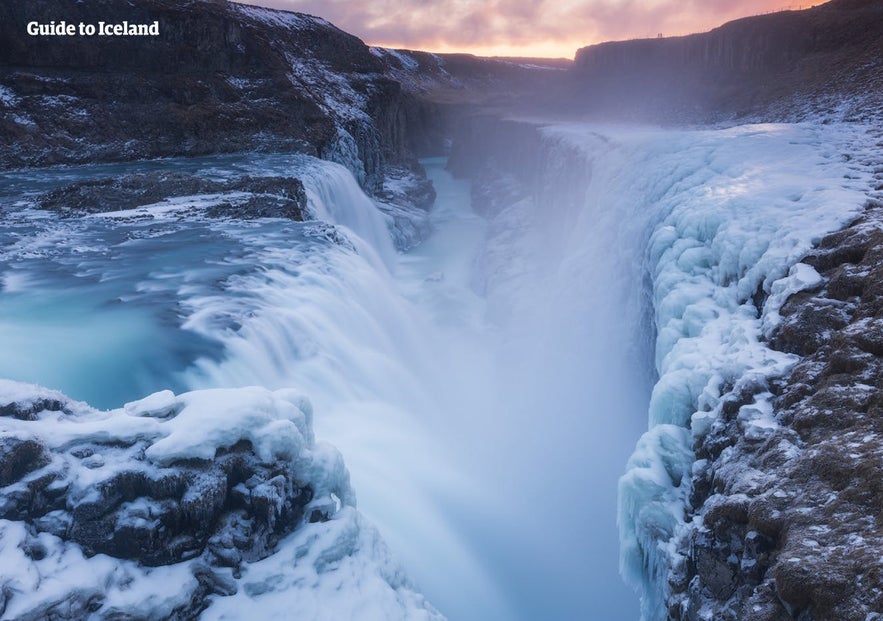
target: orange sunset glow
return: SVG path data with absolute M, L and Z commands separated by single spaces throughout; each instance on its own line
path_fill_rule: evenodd
M 344 30 L 360 37 L 368 44 L 394 48 L 417 49 L 438 52 L 464 52 L 485 56 L 572 57 L 578 47 L 609 40 L 681 35 L 708 30 L 733 19 L 773 11 L 808 8 L 822 2 L 787 3 L 780 0 L 394 0 L 250 0 L 254 4 L 307 13 L 325 18 Z

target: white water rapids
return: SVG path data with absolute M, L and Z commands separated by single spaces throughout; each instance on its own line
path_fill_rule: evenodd
M 554 179 L 543 179 L 533 194 L 486 219 L 471 212 L 468 183 L 451 178 L 440 159 L 425 162 L 438 193 L 431 238 L 407 254 L 394 253 L 382 217 L 345 169 L 334 164 L 260 156 L 205 161 L 196 166 L 222 176 L 233 171 L 288 170 L 304 179 L 316 216 L 341 225 L 337 230 L 317 223 L 184 221 L 173 218 L 60 220 L 30 211 L 8 218 L 1 231 L 0 376 L 43 384 L 106 408 L 168 386 L 176 390 L 225 386 L 295 387 L 313 400 L 316 435 L 341 449 L 351 473 L 361 511 L 374 523 L 429 599 L 452 620 L 635 620 L 638 601 L 618 576 L 617 482 L 647 421 L 656 331 L 665 347 L 701 337 L 711 318 L 737 311 L 759 284 L 784 276 L 817 235 L 843 223 L 849 209 L 829 214 L 823 207 L 844 192 L 842 165 L 824 146 L 822 127 L 764 127 L 702 132 L 607 132 L 571 127 L 546 131 L 550 153 L 560 144 L 588 153 L 585 163 L 567 164 L 556 174 L 585 175 L 584 200 L 568 207 L 556 200 Z M 658 361 L 651 424 L 685 425 L 674 413 L 695 409 L 696 381 L 683 379 L 686 362 Z M 647 492 L 654 454 L 631 464 L 639 470 L 623 490 L 629 503 L 675 508 L 679 497 L 664 482 Z M 660 512 L 625 523 L 626 570 L 659 561 L 643 540 Z M 7 212 L 19 188 L 41 183 L 38 172 L 5 178 Z M 117 169 L 101 167 L 63 172 L 66 178 L 96 176 Z M 692 375 L 708 385 L 707 370 L 690 350 Z M 663 384 L 676 366 L 683 391 Z M 717 344 L 705 340 L 706 360 L 714 360 Z M 794 224 L 796 213 L 811 214 L 811 223 Z

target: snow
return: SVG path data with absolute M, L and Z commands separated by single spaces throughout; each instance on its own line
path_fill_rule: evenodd
M 353 81 L 346 75 L 334 71 L 320 60 L 286 52 L 286 57 L 292 69 L 290 76 L 292 83 L 307 89 L 320 97 L 319 105 L 337 121 L 338 132 L 343 132 L 340 126 L 350 126 L 353 122 L 362 124 L 363 130 L 368 131 L 371 126 L 371 118 L 367 111 L 367 97 L 352 87 Z
M 333 518 L 324 524 L 302 524 L 271 557 L 246 565 L 234 595 L 214 598 L 206 618 L 232 618 L 245 609 L 262 618 L 287 617 L 297 601 L 299 618 L 438 618 L 407 581 L 372 528 L 356 512 L 346 469 L 336 449 L 313 441 L 310 404 L 297 390 L 254 388 L 306 385 L 326 416 L 323 426 L 348 443 L 347 453 L 361 459 L 362 487 L 398 542 L 430 541 L 414 548 L 415 566 L 448 583 L 455 605 L 469 600 L 468 589 L 485 592 L 484 573 L 457 559 L 465 540 L 474 545 L 465 556 L 501 554 L 491 544 L 505 541 L 513 558 L 531 558 L 524 582 L 508 589 L 528 592 L 520 603 L 564 580 L 583 581 L 583 566 L 602 522 L 582 519 L 601 496 L 594 473 L 620 467 L 605 451 L 632 412 L 615 401 L 592 402 L 592 417 L 568 400 L 587 384 L 614 375 L 613 391 L 638 386 L 636 365 L 622 365 L 627 382 L 610 370 L 641 332 L 640 275 L 649 275 L 657 380 L 646 412 L 651 428 L 641 437 L 619 485 L 623 573 L 643 594 L 646 619 L 660 606 L 668 569 L 681 560 L 674 542 L 682 523 L 695 464 L 690 445 L 715 422 L 724 395 L 745 386 L 762 387 L 795 359 L 767 349 L 761 337 L 789 293 L 818 285 L 818 274 L 798 261 L 819 236 L 849 220 L 862 203 L 861 179 L 848 179 L 837 149 L 848 128 L 768 125 L 717 130 L 685 131 L 557 125 L 544 131 L 549 157 L 544 186 L 560 189 L 561 196 L 524 197 L 488 224 L 487 237 L 497 243 L 482 252 L 483 286 L 493 324 L 510 340 L 492 361 L 507 387 L 498 402 L 460 388 L 481 375 L 483 334 L 458 288 L 470 273 L 469 260 L 428 262 L 415 291 L 434 300 L 429 306 L 453 325 L 462 320 L 476 331 L 440 331 L 401 299 L 387 269 L 395 257 L 388 235 L 389 221 L 363 193 L 351 171 L 354 140 L 343 135 L 331 154 L 345 165 L 323 162 L 299 166 L 313 215 L 320 221 L 295 229 L 317 243 L 290 243 L 295 226 L 212 224 L 242 244 L 239 253 L 223 257 L 227 270 L 206 285 L 191 266 L 166 269 L 143 287 L 177 287 L 184 328 L 224 345 L 224 359 L 202 358 L 187 382 L 243 388 L 156 393 L 105 413 L 73 403 L 68 414 L 44 411 L 36 423 L 0 418 L 3 433 L 23 435 L 35 429 L 56 452 L 79 440 L 141 442 L 148 465 L 159 467 L 187 459 L 209 459 L 217 452 L 248 439 L 262 461 L 294 460 L 317 491 L 311 506 Z M 146 616 L 164 617 L 193 584 L 193 563 L 152 571 L 98 555 L 89 559 L 46 532 L 39 537 L 49 554 L 39 562 L 20 554 L 30 537 L 14 523 L 1 522 L 0 574 L 19 594 L 16 605 L 35 610 L 61 592 L 34 587 L 60 580 L 86 592 L 106 588 L 122 610 L 137 610 L 143 598 L 157 598 Z M 74 497 L 85 498 L 93 486 L 124 467 L 131 456 L 122 451 L 79 459 Z M 460 502 L 459 520 L 471 524 L 483 510 L 497 511 L 493 537 L 476 527 L 468 540 L 437 512 Z M 759 438 L 775 427 L 767 392 L 760 390 L 755 401 L 738 412 Z M 1 383 L 0 394 L 35 404 L 34 395 L 64 397 L 32 386 Z M 447 433 L 463 444 L 461 464 L 435 446 Z M 132 503 L 124 516 L 133 523 L 154 519 L 149 503 Z M 587 190 L 569 197 L 568 176 L 575 171 L 591 179 Z M 472 246 L 477 228 L 451 229 L 455 243 Z M 462 502 L 470 485 L 480 489 L 486 505 Z M 453 371 L 442 365 L 451 351 L 468 352 Z M 449 341 L 474 337 L 475 348 L 446 349 Z M 498 463 L 460 479 L 462 463 L 486 465 Z M 758 288 L 770 297 L 759 315 L 753 301 Z M 556 528 L 515 528 L 518 538 L 506 539 L 505 527 L 514 524 Z M 440 417 L 427 430 L 411 413 Z M 47 247 L 66 237 L 66 229 L 42 239 Z M 431 376 L 442 386 L 436 394 L 420 383 Z M 505 579 L 504 557 L 488 560 Z M 42 519 L 62 522 L 65 516 L 51 513 Z
M 16 106 L 20 102 L 20 98 L 8 87 L 0 85 L 0 104 L 6 107 L 12 107 Z
M 595 302 L 582 321 L 603 322 L 613 330 L 624 321 L 636 332 L 644 330 L 635 317 L 635 301 L 619 302 L 619 317 L 608 317 L 602 310 L 619 288 L 614 279 L 598 292 L 590 283 L 606 282 L 594 272 L 615 269 L 631 260 L 639 264 L 633 272 L 620 275 L 634 288 L 646 281 L 655 341 L 651 350 L 656 376 L 647 412 L 648 430 L 640 439 L 619 483 L 620 568 L 627 582 L 640 592 L 645 621 L 664 618 L 668 572 L 684 560 L 677 544 L 690 498 L 691 475 L 696 464 L 691 446 L 714 425 L 726 395 L 745 391 L 757 398 L 738 412 L 751 435 L 763 439 L 778 425 L 772 414 L 769 380 L 788 372 L 797 357 L 768 349 L 763 338 L 780 320 L 779 310 L 789 295 L 820 285 L 820 275 L 800 261 L 822 236 L 849 223 L 862 209 L 870 175 L 845 154 L 871 146 L 862 126 L 843 124 L 750 125 L 720 129 L 681 130 L 557 123 L 544 127 L 543 175 L 559 177 L 559 183 L 542 186 L 552 194 L 525 198 L 523 202 L 542 201 L 543 210 L 510 206 L 490 223 L 500 237 L 524 230 L 539 231 L 530 237 L 519 232 L 521 248 L 515 252 L 488 251 L 484 258 L 495 274 L 495 290 L 514 286 L 549 257 L 565 256 L 572 288 Z M 570 198 L 574 161 L 584 159 L 588 190 Z M 518 304 L 529 305 L 533 297 L 548 295 L 542 285 L 530 295 L 509 294 Z M 604 349 L 602 338 L 586 329 L 595 339 L 589 342 L 613 365 L 616 356 Z M 593 368 L 590 359 L 579 367 L 584 375 L 609 371 Z M 744 486 L 751 486 L 757 473 L 743 472 Z M 507 305 L 500 313 L 521 313 L 515 305 Z M 628 379 L 612 379 L 628 389 Z M 761 310 L 754 302 L 766 298 Z M 534 238 L 533 248 L 523 242 Z
M 153 443 L 145 452 L 146 457 L 159 464 L 166 465 L 186 459 L 212 459 L 219 449 L 228 448 L 243 440 L 249 441 L 260 459 L 268 465 L 278 460 L 296 461 L 306 447 L 305 428 L 306 417 L 296 404 L 302 402 L 295 397 L 295 401 L 270 393 L 261 387 L 234 389 L 216 389 L 182 394 L 174 405 L 179 414 L 159 424 L 169 429 L 167 435 Z M 211 412 L 212 425 L 205 425 L 206 412 Z
M 656 332 L 655 363 L 658 379 L 653 389 L 649 409 L 649 430 L 640 441 L 620 483 L 621 566 L 625 578 L 642 593 L 643 619 L 663 619 L 667 571 L 680 561 L 674 545 L 689 498 L 689 475 L 693 463 L 692 438 L 705 433 L 718 415 L 723 394 L 747 387 L 761 387 L 790 368 L 797 358 L 767 348 L 762 337 L 780 321 L 778 310 L 790 294 L 819 285 L 821 278 L 811 267 L 798 262 L 821 236 L 848 223 L 862 207 L 866 178 L 849 170 L 837 150 L 863 138 L 862 127 L 806 125 L 759 125 L 689 132 L 614 128 L 595 129 L 612 141 L 605 158 L 616 158 L 619 170 L 631 172 L 602 180 L 611 196 L 621 193 L 643 207 L 648 237 L 645 268 L 651 276 L 653 309 Z M 761 390 L 755 403 L 739 412 L 749 423 L 749 433 L 762 437 L 775 427 L 769 393 Z M 546 129 L 548 135 L 597 153 L 597 136 L 582 126 L 568 125 Z M 760 288 L 769 297 L 759 313 L 752 299 Z
M 471 503 L 472 493 L 488 496 L 482 485 L 442 443 L 446 437 L 467 430 L 465 405 L 454 412 L 435 396 L 435 391 L 454 394 L 446 369 L 438 364 L 449 349 L 430 323 L 398 290 L 401 281 L 392 279 L 384 264 L 364 249 L 366 238 L 389 239 L 385 219 L 375 219 L 375 208 L 343 166 L 322 161 L 320 171 L 301 173 L 311 207 L 322 220 L 349 223 L 336 229 L 365 231 L 361 236 L 348 235 L 349 245 L 329 236 L 329 226 L 309 223 L 308 243 L 292 240 L 289 232 L 268 227 L 234 231 L 224 223 L 245 251 L 228 258 L 236 275 L 214 286 L 196 287 L 184 293 L 181 306 L 186 316 L 184 327 L 223 345 L 224 358 L 203 357 L 187 375 L 188 385 L 198 387 L 258 384 L 273 387 L 297 385 L 309 394 L 317 408 L 317 429 L 346 454 L 363 513 L 382 531 L 382 535 L 434 603 L 444 602 L 444 611 L 458 618 L 513 618 L 500 612 L 498 595 L 483 566 L 481 552 L 468 547 L 452 514 L 482 515 Z M 456 252 L 473 237 L 472 218 L 466 231 L 451 232 L 448 241 Z M 468 212 L 468 185 L 458 182 L 457 208 Z M 431 306 L 448 321 L 457 320 L 456 308 Z M 456 287 L 457 274 L 446 268 L 445 289 Z M 440 257 L 429 256 L 426 272 L 435 273 Z M 397 261 L 395 273 L 411 271 Z M 423 271 L 412 278 L 424 283 Z M 465 370 L 462 358 L 455 363 Z
M 316 25 L 331 26 L 326 20 L 320 18 L 297 13 L 244 4 L 233 3 L 230 5 L 236 12 L 268 25 L 293 30 L 302 30 Z
M 142 440 L 151 443 L 144 453 L 149 461 L 164 466 L 190 459 L 211 460 L 219 450 L 229 448 L 243 440 L 249 441 L 258 457 L 267 465 L 279 460 L 293 461 L 300 468 L 321 477 L 327 471 L 327 490 L 348 502 L 353 497 L 338 455 L 323 445 L 314 445 L 311 427 L 311 407 L 305 397 L 290 389 L 271 392 L 258 386 L 233 389 L 210 389 L 185 393 L 176 397 L 169 391 L 161 391 L 117 410 L 97 411 L 85 404 L 73 402 L 66 406 L 71 413 L 43 411 L 38 422 L 3 418 L 1 430 L 7 434 L 27 436 L 37 435 L 52 450 L 61 451 L 74 443 L 92 442 L 106 444 L 117 442 L 129 445 Z M 0 383 L 0 402 L 27 405 L 48 399 L 69 403 L 61 393 L 3 379 Z M 107 467 L 81 473 L 77 483 L 84 491 L 98 479 L 106 479 L 113 475 L 113 468 Z M 317 492 L 326 490 L 324 484 L 317 487 Z
M 291 613 L 292 602 L 303 600 L 303 618 L 328 618 L 326 611 L 339 611 L 342 619 L 442 619 L 407 578 L 372 526 L 357 511 L 348 471 L 337 449 L 313 439 L 311 402 L 293 386 L 301 384 L 286 348 L 316 356 L 318 338 L 333 339 L 348 329 L 381 343 L 366 352 L 341 337 L 341 367 L 333 374 L 341 383 L 327 387 L 343 410 L 365 413 L 342 396 L 361 382 L 358 371 L 365 369 L 364 381 L 398 394 L 410 371 L 394 371 L 387 348 L 400 336 L 411 346 L 403 317 L 383 305 L 384 295 L 397 299 L 387 268 L 395 259 L 388 221 L 343 165 L 304 156 L 250 156 L 246 159 L 215 158 L 168 162 L 169 167 L 195 167 L 223 178 L 253 171 L 283 170 L 304 180 L 311 212 L 319 219 L 310 223 L 205 221 L 188 212 L 186 225 L 175 221 L 181 211 L 212 205 L 217 195 L 180 197 L 134 210 L 68 220 L 21 224 L 2 257 L 16 264 L 24 260 L 35 274 L 70 261 L 74 273 L 108 284 L 112 303 L 92 313 L 98 330 L 88 326 L 79 340 L 66 331 L 62 342 L 76 352 L 73 358 L 56 355 L 43 357 L 47 365 L 84 366 L 84 350 L 98 350 L 114 366 L 129 369 L 130 356 L 144 356 L 122 340 L 123 329 L 107 324 L 103 308 L 123 299 L 150 300 L 173 310 L 195 310 L 191 323 L 207 329 L 202 320 L 219 320 L 210 328 L 231 338 L 239 328 L 269 348 L 255 366 L 254 382 L 279 388 L 275 391 L 251 386 L 183 392 L 164 389 L 105 412 L 68 399 L 59 392 L 9 381 L 0 381 L 0 407 L 12 401 L 26 408 L 50 401 L 63 403 L 63 411 L 41 411 L 36 422 L 0 416 L 0 437 L 38 437 L 52 453 L 51 467 L 65 470 L 69 503 L 95 501 L 95 489 L 134 467 L 151 479 L 184 461 L 207 460 L 246 439 L 261 462 L 293 464 L 314 495 L 306 511 L 307 520 L 314 510 L 331 518 L 329 522 L 299 525 L 294 534 L 280 543 L 277 555 L 244 567 L 241 581 L 226 570 L 219 570 L 242 599 L 229 609 L 223 597 L 216 598 L 217 614 L 242 618 L 241 608 Z M 107 597 L 105 607 L 148 618 L 169 618 L 173 609 L 189 602 L 201 560 L 153 569 L 101 555 L 86 558 L 80 548 L 49 533 L 64 533 L 72 518 L 68 511 L 54 511 L 38 518 L 47 553 L 39 562 L 20 553 L 0 559 L 0 580 L 14 595 L 7 610 L 15 619 L 30 614 L 42 619 L 49 608 L 83 596 Z M 409 515 L 407 505 L 417 505 L 428 544 L 463 554 L 458 542 L 434 523 L 427 491 L 386 463 L 388 470 L 373 478 L 395 516 Z M 118 524 L 151 525 L 159 512 L 153 502 L 141 500 L 122 505 Z M 382 434 L 375 419 L 346 427 L 355 444 L 374 448 Z M 27 546 L 32 536 L 16 522 L 0 521 L 5 545 L 18 550 Z M 388 425 L 399 441 L 413 423 L 402 407 Z M 237 294 L 256 285 L 278 313 L 264 317 L 256 295 L 243 299 Z M 305 332 L 275 332 L 260 321 L 284 324 L 293 317 L 307 324 Z M 176 326 L 143 326 L 154 337 L 188 335 Z M 120 173 L 81 167 L 60 173 L 77 178 Z M 489 593 L 466 571 L 474 586 L 450 585 L 457 593 Z M 115 384 L 116 376 L 87 373 L 88 383 Z M 258 491 L 272 503 L 278 500 L 271 478 Z M 110 334 L 123 351 L 115 352 L 96 336 Z M 448 477 L 449 464 L 436 459 L 438 476 Z M 425 553 L 427 566 L 436 567 L 440 556 Z M 219 310 L 220 318 L 200 316 L 199 310 Z M 89 442 L 113 449 L 78 450 Z M 370 315 L 390 322 L 382 327 L 371 324 Z M 149 223 L 122 222 L 143 216 L 151 216 Z M 249 331 L 249 323 L 258 323 L 264 334 Z M 167 248 L 158 242 L 161 235 L 171 236 Z M 360 289 L 357 295 L 347 295 L 350 284 Z M 4 276 L 3 284 L 26 281 Z M 218 308 L 199 308 L 207 302 L 218 302 Z M 189 232 L 178 240 L 175 234 L 186 227 Z M 295 281 L 295 296 L 284 284 Z M 229 328 L 235 319 L 244 326 Z
M 250 196 L 248 192 L 227 192 L 223 193 L 204 194 L 169 198 L 157 203 L 140 206 L 136 208 L 90 214 L 86 217 L 97 218 L 130 219 L 144 218 L 157 219 L 175 219 L 185 216 L 192 217 L 199 212 L 227 201 L 235 201 L 239 199 L 244 199 Z
M 345 164 L 362 184 L 366 182 L 364 166 L 358 156 L 358 151 L 353 134 L 367 137 L 375 142 L 379 141 L 368 106 L 370 94 L 362 93 L 355 85 L 364 85 L 366 76 L 361 73 L 347 74 L 333 68 L 326 62 L 315 55 L 315 51 L 295 38 L 297 50 L 280 48 L 290 67 L 289 79 L 298 91 L 306 91 L 335 122 L 337 134 L 330 142 L 327 153 L 322 154 L 323 158 Z M 322 18 L 296 13 L 248 5 L 230 4 L 236 12 L 273 27 L 291 31 L 322 31 L 337 30 L 334 26 Z M 238 88 L 246 87 L 247 83 L 239 81 L 232 84 Z M 278 33 L 283 37 L 293 36 L 288 33 Z M 377 56 L 377 50 L 372 48 L 373 55 Z
M 164 418 L 177 413 L 178 401 L 171 390 L 164 390 L 151 394 L 144 398 L 137 401 L 128 403 L 124 405 L 124 409 L 127 414 L 133 416 L 146 416 L 156 418 Z
M 443 619 L 415 590 L 375 531 L 355 509 L 348 473 L 339 452 L 328 445 L 313 442 L 312 408 L 307 398 L 292 388 L 270 391 L 263 388 L 213 389 L 176 394 L 164 390 L 111 411 L 98 411 L 83 403 L 69 401 L 60 393 L 32 385 L 0 379 L 0 403 L 35 408 L 35 421 L 0 418 L 0 437 L 40 438 L 73 481 L 67 492 L 69 502 L 88 502 L 97 484 L 131 468 L 132 456 L 126 449 L 111 450 L 80 460 L 62 452 L 74 442 L 120 446 L 146 442 L 145 458 L 158 465 L 171 466 L 179 460 L 211 460 L 217 451 L 247 439 L 263 462 L 290 461 L 314 491 L 314 499 L 308 506 L 303 523 L 267 558 L 245 566 L 240 578 L 227 569 L 211 569 L 234 596 L 215 596 L 206 618 L 220 619 L 243 618 L 243 610 L 260 618 L 283 618 L 291 614 L 292 602 L 297 602 L 298 619 Z M 151 568 L 101 554 L 86 558 L 79 546 L 44 531 L 35 535 L 24 523 L 0 519 L 0 579 L 8 596 L 2 619 L 45 617 L 58 606 L 78 606 L 91 600 L 102 602 L 102 614 L 122 613 L 147 619 L 169 618 L 175 609 L 188 606 L 200 572 L 209 571 L 200 559 Z M 151 524 L 156 513 L 150 501 L 142 499 L 124 504 L 119 521 L 134 524 Z M 69 515 L 56 510 L 40 518 L 41 523 L 63 531 Z M 331 518 L 328 522 L 306 522 L 315 508 Z M 63 406 L 63 412 L 40 410 L 40 405 L 55 401 Z
M 14 403 L 20 408 L 25 409 L 33 408 L 36 404 L 47 401 L 57 401 L 62 402 L 67 401 L 67 397 L 59 391 L 46 389 L 36 385 L 19 382 L 7 379 L 0 379 L 0 403 L 4 406 Z M 86 404 L 78 404 L 84 407 Z
M 415 71 L 419 66 L 419 62 L 406 53 L 395 49 L 376 47 L 373 46 L 368 49 L 371 53 L 379 58 L 383 58 L 386 56 L 394 58 L 398 63 L 402 69 L 409 71 Z
M 414 591 L 405 575 L 391 560 L 390 553 L 376 531 L 353 508 L 345 507 L 328 523 L 307 525 L 284 542 L 279 553 L 248 566 L 240 581 L 241 587 L 235 595 L 216 599 L 200 618 L 218 621 L 243 618 L 243 610 L 252 618 L 269 619 L 290 618 L 296 601 L 297 619 L 305 621 L 323 621 L 329 619 L 349 619 L 357 621 L 440 621 L 443 617 Z M 360 596 L 341 596 L 342 590 Z
M 174 608 L 188 601 L 190 594 L 196 587 L 196 582 L 187 563 L 166 567 L 149 568 L 103 555 L 86 558 L 78 546 L 67 544 L 57 537 L 44 532 L 32 537 L 23 523 L 0 520 L 0 575 L 6 588 L 11 594 L 2 615 L 2 619 L 47 618 L 52 607 L 63 607 L 71 592 L 79 593 L 82 599 L 104 600 L 105 610 L 157 621 L 170 617 Z M 25 548 L 41 545 L 46 553 L 42 559 L 36 560 L 25 553 Z M 76 616 L 87 617 L 86 610 Z
M 798 263 L 790 267 L 788 275 L 772 283 L 769 299 L 763 317 L 762 333 L 767 337 L 781 324 L 782 319 L 779 313 L 779 309 L 790 296 L 801 291 L 818 287 L 823 283 L 822 278 L 814 268 L 803 263 Z

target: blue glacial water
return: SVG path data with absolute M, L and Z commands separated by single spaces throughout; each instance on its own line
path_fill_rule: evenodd
M 106 409 L 168 387 L 175 391 L 220 386 L 297 387 L 314 401 L 316 436 L 339 447 L 347 461 L 362 511 L 373 521 L 426 595 L 453 621 L 562 619 L 635 620 L 638 605 L 617 573 L 616 480 L 645 419 L 647 386 L 639 376 L 624 399 L 610 397 L 621 389 L 623 356 L 600 358 L 585 343 L 619 350 L 624 330 L 606 330 L 600 322 L 613 321 L 610 308 L 586 326 L 583 290 L 572 289 L 566 269 L 554 276 L 527 274 L 512 291 L 484 292 L 487 243 L 500 235 L 469 208 L 469 184 L 450 177 L 441 158 L 424 162 L 438 192 L 431 238 L 407 254 L 392 252 L 384 220 L 341 167 L 296 156 L 224 157 L 11 172 L 0 177 L 0 343 L 0 376 L 45 385 Z M 77 180 L 151 169 L 196 171 L 217 178 L 246 173 L 291 173 L 305 180 L 315 214 L 339 225 L 338 233 L 319 222 L 209 220 L 162 210 L 125 217 L 93 216 L 68 220 L 30 209 L 23 197 Z M 594 413 L 627 410 L 632 418 L 617 414 L 600 421 Z M 497 244 L 518 261 L 516 246 Z M 525 309 L 520 295 L 539 300 Z

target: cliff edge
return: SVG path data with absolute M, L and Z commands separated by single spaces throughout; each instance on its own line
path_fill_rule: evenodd
M 879 118 L 883 104 L 879 86 L 883 79 L 883 5 L 873 0 L 833 0 L 825 4 L 801 11 L 785 11 L 732 21 L 709 32 L 687 36 L 602 43 L 577 51 L 573 73 L 574 95 L 585 112 L 624 119 L 702 122 L 744 118 L 791 120 L 826 115 L 860 119 Z

